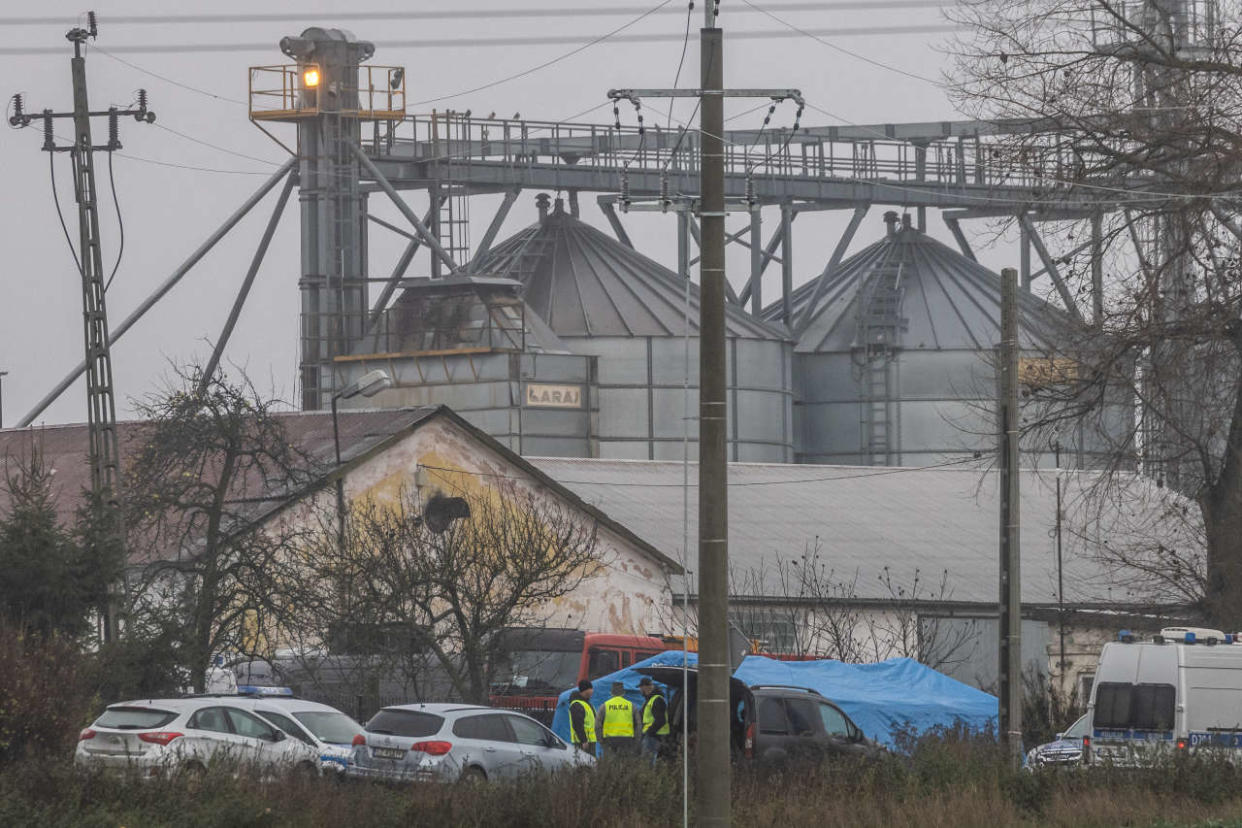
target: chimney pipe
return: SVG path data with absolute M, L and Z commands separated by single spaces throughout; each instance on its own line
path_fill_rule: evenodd
M 894 211 L 886 211 L 884 214 L 883 219 L 887 227 L 887 233 L 891 236 L 896 234 L 896 227 L 898 220 L 898 214 Z
M 551 197 L 545 193 L 541 193 L 536 196 L 536 204 L 539 214 L 540 223 L 544 223 L 548 216 L 549 208 Z

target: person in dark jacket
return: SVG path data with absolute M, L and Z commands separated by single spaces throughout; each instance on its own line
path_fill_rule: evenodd
M 654 766 L 662 752 L 666 750 L 665 745 L 671 730 L 668 719 L 667 703 L 662 694 L 657 691 L 651 678 L 643 677 L 639 683 L 639 689 L 645 699 L 641 714 L 641 749 L 644 756 L 650 755 L 650 761 Z
M 593 755 L 596 753 L 596 734 L 595 711 L 589 700 L 593 694 L 592 682 L 584 679 L 579 682 L 577 690 L 571 695 L 569 707 L 571 728 L 571 740 L 574 746 Z

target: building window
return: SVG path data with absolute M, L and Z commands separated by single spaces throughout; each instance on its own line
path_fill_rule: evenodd
M 764 613 L 742 612 L 730 614 L 730 622 L 738 628 L 749 639 L 758 642 L 760 649 L 773 653 L 798 653 L 796 626 L 794 620 L 787 618 L 773 617 Z
M 1080 674 L 1078 678 L 1078 700 L 1081 705 L 1085 705 L 1089 702 L 1094 683 L 1094 674 Z

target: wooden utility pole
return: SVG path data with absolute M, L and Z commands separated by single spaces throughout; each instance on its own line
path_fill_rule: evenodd
M 998 357 L 998 420 L 1000 465 L 999 612 L 999 725 L 1002 737 L 1017 760 L 1021 761 L 1022 704 L 1021 671 L 1021 597 L 1020 554 L 1018 369 L 1019 365 L 1018 316 L 1018 271 L 1012 268 L 1002 269 L 1001 340 Z

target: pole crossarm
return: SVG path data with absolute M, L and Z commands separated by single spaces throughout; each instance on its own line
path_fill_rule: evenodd
M 700 98 L 705 96 L 741 98 L 766 98 L 775 101 L 793 100 L 800 105 L 805 105 L 800 89 L 790 88 L 688 89 L 662 88 L 632 88 L 630 89 L 610 89 L 606 96 L 611 100 L 627 100 L 635 103 L 643 98 Z

